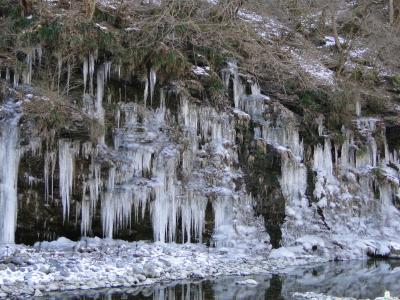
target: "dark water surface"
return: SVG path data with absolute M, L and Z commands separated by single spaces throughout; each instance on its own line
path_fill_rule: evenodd
M 400 296 L 400 260 L 369 260 L 362 261 L 334 262 L 316 265 L 286 269 L 288 274 L 260 275 L 237 277 L 225 277 L 221 278 L 195 281 L 185 281 L 161 284 L 154 286 L 140 287 L 125 289 L 111 289 L 53 294 L 49 299 L 129 299 L 140 300 L 144 299 L 165 300 L 191 300 L 216 299 L 220 300 L 239 299 L 265 299 L 278 300 L 295 299 L 291 296 L 296 292 L 313 292 L 340 297 L 371 298 L 382 297 L 387 289 L 395 296 Z M 240 285 L 236 282 L 251 278 L 258 282 L 257 286 Z

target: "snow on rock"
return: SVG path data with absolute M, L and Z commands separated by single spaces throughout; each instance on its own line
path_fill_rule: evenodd
M 332 36 L 325 36 L 324 39 L 325 45 L 323 46 L 328 47 L 332 47 L 336 45 L 336 42 L 334 37 Z M 346 41 L 346 39 L 342 37 L 339 37 L 339 40 L 340 44 L 344 44 Z
M 247 280 L 237 281 L 236 280 L 235 284 L 240 285 L 245 285 L 254 286 L 258 285 L 258 282 L 256 280 L 250 279 L 245 279 Z
M 294 293 L 293 295 L 293 299 L 298 300 L 303 300 L 307 299 L 316 300 L 369 300 L 367 299 L 359 299 L 347 297 L 337 297 L 311 292 L 308 292 L 304 293 Z M 395 297 L 391 297 L 389 292 L 386 292 L 384 296 L 382 297 L 375 298 L 375 300 L 397 300 L 400 298 Z
M 284 247 L 280 247 L 280 248 L 272 250 L 269 256 L 270 259 L 277 259 L 281 260 L 294 259 L 296 258 L 296 255 L 288 248 Z
M 300 300 L 306 299 L 315 300 L 356 300 L 358 299 L 345 297 L 345 298 L 329 296 L 312 292 L 307 292 L 305 293 L 294 293 L 293 295 L 293 299 Z
M 207 66 L 203 67 L 197 66 L 193 66 L 192 71 L 195 75 L 202 76 L 209 76 L 210 67 Z
M 258 34 L 258 35 L 267 40 L 270 41 L 275 38 L 281 37 L 283 33 L 287 32 L 289 29 L 280 22 L 274 18 L 270 16 L 263 16 L 251 11 L 243 9 L 238 10 L 238 15 L 240 19 L 253 25 L 255 30 Z
M 310 58 L 305 56 L 301 54 L 297 51 L 292 49 L 290 52 L 293 60 L 295 64 L 299 65 L 300 68 L 305 72 L 318 81 L 323 84 L 334 85 L 335 83 L 334 72 L 330 70 L 326 67 L 319 61 L 315 58 Z

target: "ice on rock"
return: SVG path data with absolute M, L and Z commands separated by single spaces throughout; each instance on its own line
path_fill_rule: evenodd
M 16 228 L 17 214 L 17 189 L 18 169 L 20 157 L 17 143 L 18 137 L 18 123 L 20 115 L 14 111 L 16 110 L 15 104 L 10 102 L 5 104 L 5 108 L 11 111 L 12 115 L 11 119 L 0 120 L 0 161 L 2 165 L 0 169 L 0 244 L 6 243 L 14 243 L 14 236 Z
M 278 126 L 273 126 L 269 123 L 262 125 L 259 129 L 255 131 L 256 138 L 260 138 L 264 140 L 269 144 L 282 151 L 286 151 L 290 150 L 292 154 L 296 160 L 301 161 L 303 157 L 303 143 L 300 138 L 298 130 L 294 127 L 290 125 L 285 125 L 282 120 L 278 120 Z
M 233 221 L 233 207 L 229 198 L 226 197 L 218 199 L 213 202 L 214 218 L 215 228 L 213 238 L 214 238 L 214 242 L 217 247 L 222 247 L 233 246 L 234 239 L 232 238 L 235 234 L 235 229 Z
M 332 154 L 331 149 L 332 149 L 330 140 L 326 137 L 325 142 L 325 143 L 323 147 L 321 145 L 317 145 L 314 150 L 314 170 L 320 173 L 324 176 L 329 179 L 332 178 L 333 174 L 333 167 Z
M 258 285 L 258 282 L 256 280 L 252 279 L 248 279 L 244 280 L 235 282 L 235 284 L 240 285 L 245 285 L 254 286 Z
M 291 159 L 285 152 L 282 156 L 282 162 L 281 171 L 282 175 L 280 180 L 280 184 L 282 189 L 282 193 L 287 201 L 287 207 L 296 207 L 300 208 L 308 205 L 304 198 L 307 186 L 307 172 L 306 168 L 303 164 Z
M 239 109 L 249 114 L 252 118 L 256 120 L 260 118 L 264 112 L 266 107 L 266 103 L 271 99 L 269 97 L 262 94 L 259 86 L 255 79 L 247 79 L 245 83 L 242 82 L 242 75 L 239 73 L 237 63 L 234 61 L 230 61 L 226 69 L 222 70 L 222 78 L 226 89 L 229 89 L 231 81 L 233 88 L 233 93 L 235 109 Z M 250 87 L 250 94 L 246 94 L 246 86 Z

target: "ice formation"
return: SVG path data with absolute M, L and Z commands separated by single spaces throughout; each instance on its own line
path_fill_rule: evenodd
M 97 141 L 102 145 L 101 155 L 112 155 L 114 161 L 108 171 L 108 178 L 104 178 L 100 171 L 101 166 L 98 160 L 99 150 L 88 142 L 81 145 L 81 152 L 78 145 L 62 140 L 59 146 L 60 192 L 63 205 L 64 217 L 67 218 L 70 210 L 74 173 L 74 161 L 78 156 L 90 161 L 90 169 L 85 177 L 82 187 L 82 201 L 78 208 L 81 221 L 81 230 L 83 235 L 90 234 L 97 203 L 101 203 L 101 218 L 104 237 L 112 238 L 121 229 L 134 226 L 136 221 L 143 219 L 148 211 L 152 222 L 155 241 L 168 242 L 202 242 L 205 227 L 207 203 L 214 205 L 216 244 L 225 245 L 229 239 L 245 239 L 244 235 L 254 226 L 259 229 L 251 231 L 254 236 L 260 229 L 266 240 L 266 234 L 261 222 L 255 217 L 252 225 L 237 229 L 241 222 L 248 222 L 247 218 L 254 217 L 251 201 L 243 187 L 239 187 L 239 193 L 232 191 L 234 176 L 242 176 L 240 170 L 231 169 L 238 159 L 236 151 L 233 147 L 235 140 L 234 117 L 227 113 L 218 113 L 214 108 L 193 104 L 177 91 L 177 97 L 181 99 L 177 123 L 171 123 L 171 113 L 166 107 L 166 92 L 161 88 L 159 95 L 159 105 L 158 109 L 147 108 L 147 97 L 153 102 L 156 83 L 156 71 L 151 69 L 145 82 L 144 99 L 143 104 L 127 101 L 118 103 L 115 121 L 117 125 L 113 132 L 113 149 L 106 146 L 103 137 Z M 106 62 L 94 68 L 95 55 L 89 55 L 83 63 L 84 91 L 89 86 L 90 94 L 93 77 L 97 75 L 95 104 L 85 96 L 85 110 L 100 122 L 104 122 L 104 111 L 102 105 L 107 82 L 111 75 L 111 64 Z M 173 142 L 169 132 L 179 125 L 187 142 L 185 148 Z M 46 194 L 49 194 L 49 178 L 53 164 L 49 160 L 45 165 Z M 221 202 L 232 211 L 221 220 Z M 207 183 L 210 171 L 219 174 L 220 179 Z M 209 162 L 203 159 L 204 155 L 215 157 Z M 244 208 L 245 214 L 235 211 Z M 226 162 L 221 165 L 221 159 Z
M 73 186 L 74 172 L 74 162 L 75 156 L 79 154 L 79 143 L 72 143 L 66 140 L 59 140 L 59 182 L 60 192 L 63 210 L 63 216 L 64 220 L 68 219 L 70 210 L 71 195 Z
M 103 128 L 110 121 L 114 126 L 110 131 L 101 130 L 96 141 L 59 140 L 56 149 L 42 146 L 41 140 L 31 139 L 29 146 L 32 155 L 42 156 L 44 160 L 43 173 L 44 202 L 52 204 L 61 199 L 64 221 L 73 211 L 83 236 L 93 235 L 93 221 L 100 217 L 103 236 L 112 239 L 125 229 L 133 228 L 147 217 L 151 222 L 155 242 L 204 242 L 206 224 L 212 223 L 214 227 L 210 243 L 218 247 L 232 247 L 244 253 L 247 249 L 268 252 L 270 247 L 263 219 L 255 216 L 255 201 L 246 189 L 244 172 L 240 169 L 237 136 L 237 125 L 250 124 L 254 134 L 252 143 L 280 159 L 280 173 L 277 177 L 281 194 L 284 199 L 285 220 L 281 225 L 283 250 L 274 252 L 272 256 L 296 257 L 307 254 L 315 247 L 325 248 L 317 254 L 327 258 L 363 256 L 367 253 L 389 254 L 394 245 L 399 213 L 394 204 L 399 194 L 399 174 L 395 167 L 400 165 L 398 149 L 389 149 L 383 122 L 377 118 L 362 117 L 359 103 L 352 128 L 342 128 L 343 141 L 337 142 L 324 126 L 324 119 L 321 115 L 314 121 L 318 142 L 308 146 L 303 143 L 299 121 L 294 113 L 263 93 L 255 78 L 241 74 L 236 62 L 230 62 L 221 74 L 225 87 L 233 92 L 233 107 L 222 111 L 193 101 L 178 85 L 159 89 L 155 69 L 151 68 L 145 78 L 143 95 L 115 94 L 112 86 L 106 87 L 112 76 L 120 77 L 121 67 L 108 62 L 96 63 L 97 54 L 86 55 L 83 62 L 84 112 Z M 34 67 L 40 60 L 36 49 L 28 58 Z M 30 188 L 34 188 L 41 179 L 26 175 Z M 28 81 L 31 75 L 22 73 L 22 82 Z M 116 109 L 110 114 L 103 108 L 112 106 Z M 58 189 L 52 180 L 58 174 Z M 15 73 L 14 79 L 17 85 L 21 77 Z M 381 236 L 383 241 L 371 243 Z M 9 150 L 3 147 L 2 156 Z M 355 235 L 358 241 L 350 244 Z
M 11 102 L 5 103 L 5 109 L 10 111 L 11 117 L 4 120 L 0 120 L 0 160 L 1 164 L 0 173 L 0 244 L 14 243 L 14 236 L 16 228 L 17 216 L 17 185 L 19 160 L 18 139 L 18 123 L 20 116 L 19 114 L 15 112 L 17 106 Z

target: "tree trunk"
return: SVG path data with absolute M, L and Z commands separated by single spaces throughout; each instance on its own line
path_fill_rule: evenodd
M 322 10 L 319 22 L 319 28 L 320 32 L 325 32 L 326 26 L 326 21 L 327 7 L 324 7 Z
M 337 29 L 336 12 L 331 11 L 332 30 L 334 32 L 332 32 L 334 36 L 335 42 L 335 44 L 337 48 L 340 52 L 342 52 L 342 48 L 339 37 Z
M 95 0 L 84 0 L 84 2 L 85 16 L 89 19 L 87 20 L 91 21 L 94 15 L 95 10 L 95 6 L 96 2 Z
M 32 13 L 32 5 L 31 0 L 20 0 L 19 2 L 22 9 L 21 14 L 25 17 L 30 16 Z
M 394 0 L 389 0 L 389 22 L 391 26 L 394 22 Z

